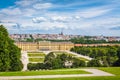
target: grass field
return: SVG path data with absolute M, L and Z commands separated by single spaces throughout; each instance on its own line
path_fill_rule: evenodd
M 33 54 L 35 53 L 28 54 L 29 57 L 37 57 L 35 56 L 45 57 L 45 54 L 41 54 L 37 53 Z
M 36 62 L 43 63 L 44 62 L 44 58 L 29 58 L 29 62 L 31 63 L 32 62 Z
M 114 74 L 118 76 L 120 76 L 120 67 L 111 67 L 107 68 L 97 68 L 99 69 L 110 73 Z
M 46 79 L 27 79 L 30 80 L 120 80 L 120 67 L 111 67 L 107 68 L 96 68 L 110 73 L 117 75 L 115 76 L 108 76 L 96 77 L 98 76 L 94 77 L 79 77 L 71 78 L 73 77 L 69 78 L 60 78 Z
M 44 62 L 45 54 L 42 52 L 28 52 L 29 62 L 32 63 L 43 63 Z
M 66 54 L 71 56 L 75 56 L 77 55 L 70 54 L 66 52 L 58 51 L 54 51 L 54 53 L 58 55 L 62 54 Z
M 0 76 L 26 76 L 39 75 L 55 75 L 59 74 L 63 75 L 68 74 L 89 74 L 91 73 L 81 70 L 79 70 L 75 69 L 77 70 L 69 69 L 65 69 L 67 70 L 61 69 L 59 70 L 45 70 L 37 71 L 33 71 L 19 72 L 0 72 Z
M 0 76 L 24 76 L 39 75 L 54 75 L 57 74 L 55 75 L 60 74 L 64 74 L 62 75 L 69 74 L 87 74 L 89 73 L 81 70 L 74 69 L 76 70 L 72 69 L 59 69 L 57 70 L 50 70 L 44 71 L 46 70 L 40 71 L 33 71 L 19 72 L 0 72 Z M 96 77 L 98 76 L 94 77 L 76 77 L 72 78 L 74 77 L 66 78 L 50 78 L 46 79 L 48 78 L 44 79 L 24 79 L 27 80 L 120 80 L 120 67 L 110 67 L 106 68 L 108 67 L 104 68 L 105 67 L 101 68 L 103 67 L 99 68 L 96 68 L 110 73 L 117 75 L 115 76 L 108 76 Z

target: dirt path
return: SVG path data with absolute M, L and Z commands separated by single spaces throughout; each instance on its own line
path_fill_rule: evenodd
M 100 70 L 96 69 L 80 69 L 78 70 L 83 70 L 91 73 L 93 74 L 77 74 L 63 75 L 44 75 L 30 76 L 6 76 L 0 77 L 0 80 L 7 80 L 20 79 L 29 79 L 42 78 L 58 78 L 71 77 L 81 77 L 94 76 L 114 76 L 114 75 Z

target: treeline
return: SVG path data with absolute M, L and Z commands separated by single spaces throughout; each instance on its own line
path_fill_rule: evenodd
M 52 40 L 39 38 L 38 39 L 28 38 L 24 39 L 26 40 L 20 40 L 18 41 L 25 42 L 34 42 L 45 41 L 58 42 L 66 42 L 71 40 Z
M 52 40 L 39 38 L 37 39 L 32 39 L 34 38 L 29 39 L 29 38 L 24 41 L 27 42 L 32 42 L 45 41 L 58 42 L 65 42 L 70 41 L 75 44 L 96 44 L 109 43 L 120 43 L 120 41 L 112 41 L 100 40 L 96 40 L 92 39 L 91 41 L 91 39 L 87 37 L 88 38 L 84 37 L 80 37 L 82 38 L 73 38 L 69 40 Z
M 85 61 L 78 59 L 80 58 L 73 57 L 69 55 L 62 53 L 64 54 L 58 55 L 57 55 L 52 52 L 47 55 L 46 56 L 44 62 L 45 63 L 29 63 L 28 66 L 28 70 L 33 70 L 48 69 L 53 69 L 68 68 L 72 68 L 83 67 L 87 66 Z
M 100 46 L 98 47 L 75 47 L 71 49 L 71 51 L 76 52 L 76 53 L 91 57 L 94 59 L 92 61 L 91 59 L 89 66 L 97 66 L 98 63 L 100 64 L 98 66 L 120 66 L 120 64 L 117 63 L 115 62 L 119 60 L 119 56 L 117 55 L 120 55 L 120 47 L 118 46 L 106 46 L 102 47 L 104 46 Z M 93 64 L 94 62 L 95 64 L 96 65 Z M 120 63 L 120 61 L 118 62 Z
M 88 38 L 74 38 L 70 40 L 72 42 L 76 44 L 94 44 L 107 43 L 120 43 L 120 41 L 112 41 L 100 40 L 91 40 Z

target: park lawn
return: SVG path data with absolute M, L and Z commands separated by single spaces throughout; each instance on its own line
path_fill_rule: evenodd
M 38 56 L 42 57 L 45 57 L 45 54 L 37 53 L 29 53 L 28 56 L 31 57 L 37 57 L 35 56 L 40 57 Z
M 77 58 L 80 60 L 86 61 L 90 61 L 89 60 L 84 58 L 75 56 Z
M 30 80 L 120 80 L 120 67 L 107 67 L 103 68 L 96 68 L 110 73 L 111 73 L 115 75 L 116 76 L 103 76 L 89 77 L 76 77 L 72 78 L 74 77 L 66 78 L 50 78 L 46 79 L 48 78 L 44 79 L 27 79 Z
M 120 67 L 110 67 L 106 68 L 105 67 L 101 68 L 97 68 L 106 72 L 108 72 L 114 74 L 118 76 L 120 76 Z
M 73 69 L 63 70 L 65 69 L 61 70 L 63 69 L 59 70 L 61 69 L 57 70 L 48 70 L 34 71 L 27 71 L 23 72 L 25 71 L 21 72 L 0 72 L 0 76 L 28 76 L 41 75 L 59 75 L 72 74 L 92 74 L 89 72 L 87 72 L 83 70 Z
M 37 53 L 40 54 L 45 54 L 42 52 L 28 52 L 29 55 L 29 53 L 32 54 L 32 53 L 37 54 Z
M 43 63 L 44 62 L 44 58 L 29 58 L 29 62 L 38 62 Z

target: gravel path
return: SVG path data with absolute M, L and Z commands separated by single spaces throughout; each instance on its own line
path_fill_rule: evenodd
M 27 53 L 26 51 L 22 51 L 21 54 L 21 60 L 23 64 L 23 70 L 21 71 L 26 71 L 27 69 L 27 65 L 29 62 L 28 58 Z
M 6 76 L 0 77 L 0 80 L 7 80 L 20 79 L 29 79 L 42 78 L 58 78 L 71 77 L 81 77 L 94 76 L 114 76 L 114 75 L 100 70 L 96 69 L 80 69 L 78 70 L 83 70 L 91 73 L 93 74 L 77 74 L 63 75 L 44 75 L 30 76 L 8 76 L 4 77 Z

